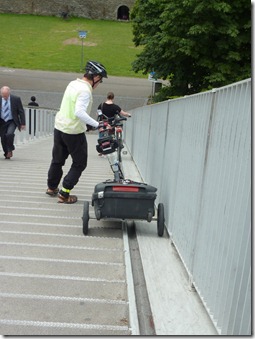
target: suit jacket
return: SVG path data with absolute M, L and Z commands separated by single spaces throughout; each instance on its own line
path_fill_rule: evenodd
M 22 103 L 20 97 L 10 94 L 10 102 L 11 110 L 13 118 L 14 121 L 19 130 L 21 125 L 25 125 L 25 115 Z M 0 94 L 0 112 L 2 108 L 2 97 Z M 0 119 L 2 124 L 4 123 L 4 120 Z

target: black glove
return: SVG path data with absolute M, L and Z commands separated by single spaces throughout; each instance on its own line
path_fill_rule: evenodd
M 90 125 L 86 124 L 87 127 L 86 132 L 88 132 L 94 129 L 94 127 Z

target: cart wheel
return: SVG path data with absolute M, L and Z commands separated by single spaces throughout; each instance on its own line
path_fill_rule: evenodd
M 158 236 L 162 237 L 164 233 L 164 224 L 165 220 L 164 215 L 164 205 L 161 203 L 158 204 L 157 217 L 157 228 Z
M 83 234 L 86 235 L 88 234 L 88 230 L 89 218 L 89 203 L 90 202 L 86 201 L 84 203 L 83 214 L 83 218 L 82 216 L 83 222 Z
M 97 220 L 100 220 L 101 218 L 101 210 L 99 208 L 95 208 L 95 215 Z
M 151 221 L 153 217 L 153 213 L 152 212 L 148 212 L 147 219 L 148 222 L 152 222 Z

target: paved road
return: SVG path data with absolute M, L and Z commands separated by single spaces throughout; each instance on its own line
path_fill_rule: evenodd
M 20 96 L 24 105 L 26 105 L 30 100 L 31 95 L 35 95 L 41 107 L 58 108 L 61 102 L 62 96 L 68 82 L 74 79 L 82 77 L 82 73 L 70 73 L 58 72 L 38 71 L 15 69 L 0 67 L 0 87 L 7 85 L 12 89 L 14 93 Z M 147 101 L 148 97 L 151 93 L 152 87 L 152 83 L 146 79 L 116 77 L 108 75 L 110 76 L 94 91 L 94 104 L 93 109 L 95 110 L 99 103 L 100 103 L 105 99 L 107 92 L 112 91 L 115 93 L 115 102 L 120 105 L 123 109 L 127 110 L 144 105 Z

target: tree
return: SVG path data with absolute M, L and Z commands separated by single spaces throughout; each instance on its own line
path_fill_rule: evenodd
M 154 70 L 159 78 L 170 80 L 171 86 L 162 90 L 166 96 L 191 94 L 212 88 L 221 86 L 247 78 L 251 76 L 251 4 L 246 0 L 212 0 L 208 1 L 200 0 L 137 0 L 130 15 L 133 22 L 133 40 L 136 46 L 145 46 L 132 65 L 135 72 L 141 71 L 145 74 Z

